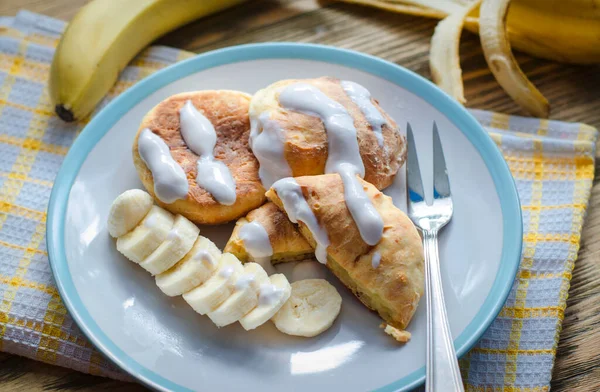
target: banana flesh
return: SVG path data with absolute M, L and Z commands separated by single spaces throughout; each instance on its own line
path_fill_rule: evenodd
M 193 246 L 199 234 L 199 230 L 197 226 L 181 215 L 176 215 L 172 228 L 168 233 L 166 239 L 145 259 L 139 265 L 154 275 L 159 274 L 170 268 L 185 256 Z
M 130 232 L 122 236 L 118 237 L 116 245 L 119 252 L 132 261 L 139 264 L 147 257 L 158 248 L 167 237 L 173 225 L 174 219 L 173 215 L 160 207 L 154 205 L 138 226 Z
M 292 291 L 289 299 L 272 319 L 277 329 L 289 335 L 309 337 L 315 336 L 327 330 L 333 323 L 340 312 L 342 299 L 336 289 L 328 282 L 322 279 L 309 279 L 295 282 L 291 284 Z
M 117 233 L 117 249 L 127 257 L 154 275 L 157 286 L 168 296 L 181 296 L 198 314 L 207 315 L 219 328 L 238 322 L 247 330 L 255 329 L 274 317 L 287 302 L 292 292 L 292 287 L 284 275 L 276 274 L 270 277 L 261 265 L 256 263 L 242 264 L 234 255 L 221 252 L 211 240 L 199 235 L 199 228 L 181 215 L 174 216 L 160 207 L 152 205 L 152 198 L 146 192 L 139 190 L 130 190 L 115 198 L 109 214 L 109 228 L 111 235 Z M 325 330 L 320 316 L 310 317 L 308 310 L 305 316 L 307 322 L 303 330 L 304 336 L 313 336 Z M 320 290 L 317 295 L 333 296 L 333 303 L 339 295 L 332 286 L 331 290 Z M 327 321 L 330 326 L 340 309 L 328 316 Z M 285 324 L 286 316 L 282 314 L 278 317 Z M 323 309 L 316 309 L 317 314 L 321 314 Z M 320 322 L 311 323 L 314 318 Z M 322 299 L 328 303 L 332 300 Z
M 233 292 L 233 287 L 236 280 L 243 272 L 244 268 L 236 257 L 227 253 L 222 255 L 219 266 L 211 278 L 202 285 L 188 292 L 183 294 L 183 299 L 199 314 L 204 315 L 214 310 L 226 300 Z
M 170 269 L 160 274 L 156 275 L 155 280 L 158 287 L 168 296 L 176 296 L 181 295 L 201 285 L 205 282 L 212 276 L 218 265 L 221 256 L 221 252 L 211 240 L 199 235 L 191 250 L 178 262 Z
M 269 277 L 270 291 L 269 296 L 259 296 L 258 301 L 258 305 L 250 312 L 240 319 L 240 323 L 244 329 L 249 330 L 254 329 L 270 320 L 284 304 L 289 298 L 291 294 L 291 286 L 286 278 L 283 274 L 274 274 Z
M 234 286 L 235 292 L 213 311 L 208 313 L 208 317 L 219 327 L 228 325 L 238 321 L 258 305 L 259 290 L 261 285 L 269 282 L 268 276 L 264 269 L 257 263 L 248 263 L 244 265 L 244 271 Z
M 139 0 L 133 1 L 111 0 L 93 0 L 81 9 L 68 25 L 59 42 L 51 65 L 49 85 L 50 95 L 59 116 L 66 121 L 80 120 L 89 114 L 115 83 L 120 72 L 142 49 L 157 38 L 174 29 L 201 17 L 211 14 L 242 2 L 244 0 Z
M 138 189 L 133 189 L 124 192 L 115 199 L 110 210 L 107 225 L 109 233 L 113 238 L 117 238 L 125 234 L 134 229 L 150 210 L 154 203 L 152 197 L 147 193 Z

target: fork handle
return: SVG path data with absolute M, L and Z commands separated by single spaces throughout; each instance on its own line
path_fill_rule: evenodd
M 425 265 L 427 316 L 427 349 L 426 392 L 455 391 L 463 392 L 464 389 L 447 317 L 442 285 L 438 247 L 437 230 L 425 230 L 423 233 Z

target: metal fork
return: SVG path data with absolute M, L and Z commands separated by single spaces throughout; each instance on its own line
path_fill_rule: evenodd
M 444 156 L 437 127 L 434 121 L 433 130 L 433 152 L 434 168 L 433 173 L 434 199 L 432 204 L 428 205 L 425 200 L 413 133 L 409 123 L 407 127 L 408 150 L 407 169 L 407 186 L 408 214 L 410 218 L 422 232 L 424 247 L 427 314 L 427 347 L 426 392 L 451 391 L 464 391 L 453 341 L 448 322 L 442 286 L 438 248 L 438 233 L 451 219 L 453 212 L 453 206 Z

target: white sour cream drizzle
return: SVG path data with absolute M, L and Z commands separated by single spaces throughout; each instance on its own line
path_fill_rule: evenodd
M 376 269 L 380 265 L 381 259 L 381 255 L 379 252 L 375 252 L 372 257 L 371 262 L 373 268 Z
M 284 290 L 279 288 L 272 284 L 268 283 L 260 285 L 259 295 L 258 300 L 259 306 L 266 306 L 271 305 L 277 302 L 280 298 Z
M 186 175 L 182 167 L 171 156 L 169 148 L 162 138 L 152 132 L 150 129 L 146 128 L 140 134 L 138 141 L 138 148 L 140 156 L 152 174 L 154 185 L 154 192 L 158 199 L 165 203 L 172 203 L 179 199 L 183 199 L 187 196 L 188 190 L 188 183 Z
M 370 125 L 378 141 L 380 147 L 384 147 L 384 141 L 382 133 L 382 126 L 387 123 L 387 122 L 381 113 L 371 101 L 371 94 L 366 88 L 359 84 L 351 81 L 342 81 L 341 85 L 348 96 L 360 109 L 367 121 Z
M 381 217 L 364 190 L 362 183 L 358 181 L 356 176 L 353 172 L 351 168 L 346 168 L 346 164 L 341 164 L 342 169 L 339 173 L 342 179 L 344 187 L 345 202 L 358 228 L 362 238 L 368 245 L 376 245 L 382 237 L 384 223 Z
M 235 203 L 236 199 L 236 184 L 227 166 L 221 161 L 214 158 L 213 151 L 216 144 L 217 137 L 214 127 L 210 121 L 196 109 L 189 99 L 184 106 L 180 109 L 180 124 L 181 134 L 185 142 L 190 150 L 199 156 L 197 163 L 197 174 L 196 181 L 198 185 L 207 190 L 220 204 L 227 205 L 231 205 Z
M 344 193 L 346 204 L 358 228 L 362 238 L 369 245 L 376 245 L 381 238 L 383 231 L 383 221 L 363 189 L 362 185 L 356 176 L 364 177 L 365 172 L 364 165 L 360 156 L 356 130 L 353 119 L 343 106 L 330 98 L 317 88 L 305 83 L 298 83 L 286 87 L 279 95 L 279 101 L 283 107 L 321 118 L 326 129 L 328 142 L 328 156 L 325 169 L 326 173 L 339 173 L 344 183 Z
M 252 221 L 241 227 L 239 235 L 243 242 L 248 252 L 253 258 L 253 259 L 258 261 L 263 259 L 270 262 L 273 251 L 268 234 L 264 227 L 258 221 Z
M 292 172 L 284 155 L 284 149 L 285 135 L 277 121 L 270 119 L 270 113 L 264 112 L 256 118 L 251 118 L 251 129 L 249 142 L 250 146 L 260 165 L 259 170 L 259 176 L 263 185 L 266 189 L 270 188 L 273 183 L 279 179 L 292 176 Z
M 329 245 L 329 240 L 327 232 L 320 226 L 315 215 L 306 201 L 300 187 L 293 177 L 280 179 L 272 185 L 282 202 L 289 219 L 294 223 L 303 222 L 310 231 L 317 244 L 315 254 L 318 261 L 324 264 L 327 264 L 327 254 L 326 250 Z

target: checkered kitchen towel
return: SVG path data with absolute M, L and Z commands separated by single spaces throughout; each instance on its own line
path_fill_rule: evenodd
M 90 345 L 72 320 L 62 304 L 49 268 L 45 240 L 46 207 L 54 178 L 66 152 L 85 123 L 65 124 L 54 115 L 45 87 L 54 47 L 64 26 L 63 22 L 23 11 L 14 18 L 0 19 L 0 68 L 0 298 L 0 350 L 87 372 L 121 379 L 126 378 Z M 503 153 L 516 180 L 522 204 L 524 224 L 524 246 L 521 267 L 508 300 L 499 316 L 475 348 L 462 360 L 461 365 L 468 390 L 544 391 L 548 389 L 572 271 L 579 247 L 580 234 L 594 176 L 594 156 L 597 131 L 588 125 L 525 118 L 473 110 L 473 114 L 486 128 Z M 143 77 L 164 66 L 191 55 L 186 52 L 163 47 L 153 47 L 143 53 L 123 73 L 104 103 Z

